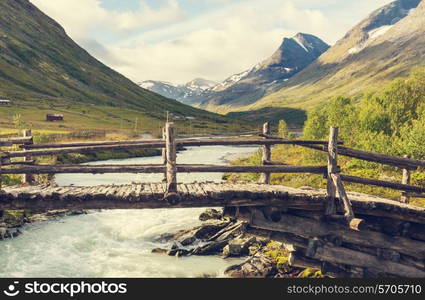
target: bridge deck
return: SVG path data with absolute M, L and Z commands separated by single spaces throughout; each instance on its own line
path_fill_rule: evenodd
M 270 185 L 250 183 L 208 183 L 178 184 L 178 202 L 173 204 L 164 199 L 165 184 L 157 183 L 122 185 L 106 185 L 85 187 L 69 186 L 64 187 L 44 186 L 5 187 L 0 193 L 0 209 L 133 209 L 203 207 L 236 206 L 276 206 L 313 211 L 319 211 L 324 210 L 326 198 L 326 190 L 307 188 L 293 188 L 277 185 Z M 425 209 L 408 205 L 391 200 L 358 193 L 348 193 L 356 214 L 362 214 L 393 217 L 414 222 L 425 223 Z

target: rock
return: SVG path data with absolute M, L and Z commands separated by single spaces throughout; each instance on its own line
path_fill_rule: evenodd
M 191 251 L 184 249 L 180 249 L 176 248 L 178 249 L 172 249 L 166 252 L 167 255 L 172 256 L 180 257 L 182 256 L 186 256 L 192 253 L 191 252 Z
M 2 239 L 6 238 L 7 232 L 7 227 L 0 227 L 0 239 Z
M 215 240 L 219 241 L 228 240 L 233 238 L 245 232 L 245 231 L 247 224 L 246 222 L 242 222 L 240 221 L 233 224 L 230 224 L 226 227 L 221 230 L 209 239 L 211 240 Z
M 86 215 L 87 213 L 87 211 L 83 210 L 69 210 L 71 211 L 67 212 L 67 215 L 70 216 L 82 215 Z
M 248 255 L 252 256 L 256 254 L 262 247 L 261 248 L 261 244 L 258 243 L 258 241 L 252 245 L 248 247 Z
M 175 256 L 178 250 L 179 249 L 171 249 L 169 250 L 165 253 L 169 256 Z
M 202 213 L 199 217 L 199 220 L 203 221 L 212 220 L 218 220 L 222 218 L 223 216 L 222 212 L 219 211 L 215 209 L 207 209 L 206 211 Z
M 277 270 L 274 262 L 272 258 L 268 257 L 263 254 L 259 254 L 250 258 L 244 262 L 238 265 L 231 266 L 225 270 L 225 275 L 234 278 L 260 278 L 273 277 L 277 274 Z
M 195 238 L 203 240 L 207 240 L 210 238 L 222 229 L 230 224 L 230 220 L 209 220 L 205 222 L 204 222 L 200 228 L 196 230 L 195 234 Z
M 180 231 L 172 236 L 172 240 L 176 241 L 177 242 L 183 246 L 187 246 L 195 242 L 197 238 L 196 237 L 197 230 L 198 230 L 202 227 L 196 227 L 196 228 L 189 230 L 184 230 Z
M 151 253 L 158 254 L 167 254 L 168 250 L 160 248 L 156 248 L 152 250 Z
M 173 239 L 174 239 L 174 238 L 176 234 L 169 233 L 166 233 L 162 234 L 154 239 L 155 242 L 158 242 L 163 243 L 168 242 Z
M 184 249 L 179 249 L 175 254 L 176 257 L 186 256 L 192 253 L 191 252 L 191 251 Z
M 213 255 L 218 254 L 222 252 L 224 247 L 226 246 L 228 241 L 212 241 L 205 245 L 198 247 L 192 251 L 192 254 L 195 255 Z
M 237 257 L 244 256 L 249 254 L 249 247 L 255 243 L 256 243 L 256 238 L 252 237 L 247 239 L 239 238 L 229 241 L 228 245 L 223 248 L 223 255 L 226 257 Z
M 189 234 L 185 236 L 178 240 L 178 241 L 182 246 L 186 246 L 190 245 L 196 241 L 196 237 L 193 235 Z

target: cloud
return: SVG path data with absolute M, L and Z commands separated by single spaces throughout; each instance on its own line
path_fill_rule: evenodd
M 144 1 L 140 1 L 139 9 L 135 11 L 122 11 L 120 12 L 108 10 L 102 7 L 100 0 L 32 0 L 30 1 L 65 27 L 70 35 L 78 38 L 85 37 L 90 33 L 106 29 L 117 33 L 138 30 L 146 30 L 170 24 L 182 20 L 185 16 L 184 12 L 179 6 L 177 0 L 169 0 L 157 9 L 153 9 Z
M 292 36 L 299 31 L 303 31 L 319 35 L 331 29 L 332 25 L 320 11 L 297 9 L 293 3 L 289 1 L 268 0 L 265 6 L 265 2 L 247 0 L 236 4 L 228 5 L 223 9 L 210 12 L 174 25 L 169 28 L 160 28 L 132 37 L 108 48 L 114 55 L 127 58 L 127 65 L 117 69 L 134 80 L 151 79 L 183 83 L 196 77 L 200 77 L 220 81 L 235 73 L 243 71 L 252 67 L 272 54 L 280 45 L 284 37 Z M 299 27 L 301 21 L 303 25 Z
M 99 0 L 31 0 L 35 5 L 62 24 L 70 35 L 93 55 L 97 58 L 136 82 L 149 79 L 183 83 L 198 77 L 219 81 L 235 73 L 241 72 L 252 67 L 272 54 L 280 45 L 283 38 L 291 36 L 299 32 L 314 34 L 332 44 L 346 33 L 348 29 L 374 9 L 391 0 L 360 0 L 356 1 L 324 0 L 320 1 L 308 0 L 164 0 L 160 6 L 150 7 L 147 1 L 140 1 L 139 9 L 132 11 L 113 11 L 103 8 Z

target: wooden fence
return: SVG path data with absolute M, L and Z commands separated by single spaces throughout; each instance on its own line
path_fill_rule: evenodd
M 337 193 L 342 201 L 345 211 L 345 217 L 350 220 L 354 217 L 352 209 L 344 187 L 343 182 L 347 182 L 384 187 L 402 191 L 401 201 L 408 202 L 410 197 L 425 197 L 425 188 L 416 186 L 410 185 L 410 172 L 420 167 L 425 167 L 425 161 L 380 154 L 347 148 L 342 146 L 342 142 L 338 141 L 338 128 L 332 126 L 328 141 L 302 140 L 289 140 L 271 136 L 269 123 L 264 124 L 262 133 L 257 137 L 234 138 L 176 139 L 172 123 L 167 123 L 164 128 L 163 139 L 120 141 L 72 142 L 68 143 L 34 144 L 30 131 L 26 129 L 21 137 L 0 140 L 0 146 L 8 147 L 14 145 L 19 145 L 21 150 L 0 152 L 0 174 L 23 174 L 23 182 L 32 184 L 34 174 L 81 173 L 163 173 L 167 184 L 167 195 L 171 196 L 176 193 L 177 179 L 177 173 L 209 172 L 250 173 L 261 173 L 260 182 L 266 184 L 270 184 L 270 174 L 275 173 L 302 173 L 323 174 L 327 180 L 327 190 L 329 201 L 326 211 L 326 215 L 331 216 L 335 215 L 335 201 Z M 33 157 L 74 153 L 90 153 L 102 151 L 110 151 L 126 149 L 163 148 L 163 163 L 155 165 L 99 165 L 95 166 L 77 165 L 48 165 L 34 164 Z M 257 145 L 262 146 L 262 166 L 241 166 L 230 165 L 221 166 L 211 165 L 177 164 L 177 149 L 181 147 L 202 146 L 214 146 L 217 145 Z M 338 155 L 346 156 L 373 162 L 399 167 L 403 169 L 403 179 L 400 183 L 343 175 L 338 165 Z M 328 164 L 321 166 L 292 166 L 271 161 L 271 149 L 272 145 L 296 145 L 328 153 Z M 18 162 L 14 158 L 22 158 Z

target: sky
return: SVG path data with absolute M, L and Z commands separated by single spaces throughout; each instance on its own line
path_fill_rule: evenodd
M 29 0 L 64 27 L 69 36 L 96 58 L 136 82 L 147 80 L 157 80 L 170 82 L 176 84 L 182 84 L 196 78 L 203 78 L 219 82 L 234 74 L 247 70 L 268 57 L 279 47 L 284 37 L 291 37 L 300 32 L 314 34 L 331 45 L 344 36 L 346 32 L 374 10 L 392 1 L 390 0 Z

